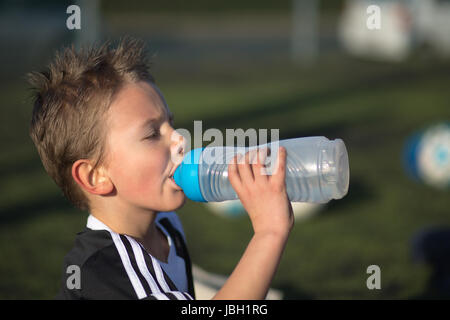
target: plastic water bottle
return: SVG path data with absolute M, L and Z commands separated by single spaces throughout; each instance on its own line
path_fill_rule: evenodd
M 215 202 L 239 199 L 228 179 L 228 165 L 237 152 L 243 155 L 248 151 L 258 148 L 264 149 L 268 147 L 271 155 L 266 159 L 272 159 L 270 163 L 265 162 L 268 175 L 273 173 L 270 168 L 274 169 L 279 146 L 285 147 L 287 152 L 286 165 L 286 185 L 288 197 L 291 202 L 325 203 L 333 199 L 340 199 L 347 194 L 349 182 L 349 166 L 348 157 L 345 145 L 341 139 L 329 140 L 325 137 L 304 137 L 277 141 L 258 146 L 248 147 L 210 147 L 193 149 L 185 155 L 182 162 L 177 168 L 174 174 L 175 183 L 182 188 L 186 196 L 193 201 L 208 202 Z

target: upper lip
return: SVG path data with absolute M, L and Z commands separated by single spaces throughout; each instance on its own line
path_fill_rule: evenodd
M 174 167 L 170 173 L 169 176 L 169 178 L 173 178 L 175 172 L 177 168 L 177 166 L 174 166 Z

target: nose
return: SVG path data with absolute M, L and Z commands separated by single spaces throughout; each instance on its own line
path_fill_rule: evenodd
M 171 150 L 172 162 L 177 165 L 182 162 L 184 156 L 186 144 L 186 139 L 180 134 L 175 130 L 173 130 L 171 137 Z

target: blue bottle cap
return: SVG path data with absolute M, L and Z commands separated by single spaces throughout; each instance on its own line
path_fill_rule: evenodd
M 191 200 L 199 202 L 207 202 L 204 198 L 201 192 L 200 187 L 198 170 L 199 172 L 199 162 L 201 154 L 204 148 L 198 148 L 190 151 L 185 155 L 182 162 L 175 171 L 174 176 L 175 183 L 182 188 L 186 196 Z

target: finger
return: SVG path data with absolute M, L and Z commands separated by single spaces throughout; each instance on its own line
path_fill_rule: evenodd
M 254 166 L 258 163 L 259 154 L 259 150 L 256 148 L 254 149 L 253 149 L 248 152 L 249 154 L 249 164 L 251 165 L 253 174 L 255 174 L 254 170 Z
M 249 159 L 250 155 L 248 151 L 241 159 L 241 161 L 238 160 L 238 169 L 242 184 L 243 183 L 250 182 L 250 183 L 254 182 L 254 178 L 251 166 L 250 165 L 250 161 Z
M 235 191 L 241 188 L 241 178 L 239 174 L 237 163 L 237 159 L 238 155 L 237 153 L 232 159 L 228 166 L 228 178 L 232 186 Z
M 279 147 L 277 157 L 275 168 L 275 172 L 272 177 L 273 181 L 277 183 L 285 183 L 286 169 L 286 163 L 287 153 L 285 148 L 283 147 Z
M 264 181 L 268 180 L 268 177 L 267 172 L 265 167 L 265 163 L 268 151 L 266 147 L 265 149 L 259 149 L 256 158 L 256 162 L 253 168 L 253 172 L 255 177 L 256 182 L 260 181 Z
M 262 155 L 260 159 L 261 159 L 261 164 L 262 162 L 263 166 L 267 167 L 267 166 L 270 162 L 270 158 L 269 158 L 271 154 L 271 150 L 270 147 L 266 147 L 261 150 L 263 151 L 261 155 Z

